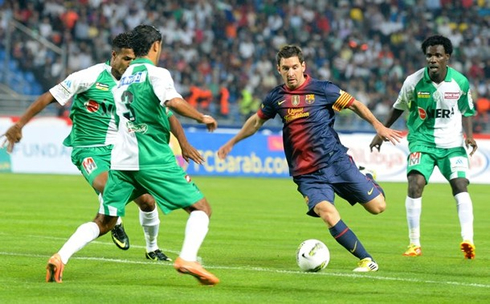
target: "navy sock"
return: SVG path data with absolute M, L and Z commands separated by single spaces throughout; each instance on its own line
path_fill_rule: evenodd
M 345 248 L 351 253 L 358 258 L 361 259 L 368 257 L 372 259 L 372 255 L 369 255 L 357 237 L 341 219 L 337 224 L 329 229 L 331 235 L 335 238 L 337 242 Z

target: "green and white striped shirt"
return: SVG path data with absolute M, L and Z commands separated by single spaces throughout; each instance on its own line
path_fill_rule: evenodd
M 436 84 L 429 77 L 427 68 L 421 69 L 406 78 L 396 101 L 393 106 L 397 110 L 409 110 L 409 116 L 407 121 L 409 146 L 420 145 L 438 148 L 451 148 L 464 146 L 464 142 L 462 120 L 462 116 L 475 116 L 475 111 L 468 81 L 466 77 L 452 68 L 448 67 L 446 77 L 443 82 Z
M 117 81 L 111 73 L 111 66 L 107 63 L 97 64 L 88 68 L 71 74 L 63 81 L 50 89 L 50 92 L 60 105 L 65 105 L 69 100 L 73 98 L 70 115 L 73 125 L 70 133 L 63 143 L 65 146 L 78 147 L 85 147 L 104 146 L 113 144 L 116 134 L 116 126 L 114 118 L 115 107 L 111 90 L 117 85 Z
M 176 162 L 175 157 L 169 145 L 170 135 L 170 126 L 168 118 L 173 114 L 165 105 L 166 100 L 182 97 L 175 89 L 173 80 L 168 70 L 156 66 L 148 59 L 140 58 L 133 61 L 123 75 L 118 86 L 113 89 L 113 93 L 116 106 L 116 113 L 119 119 L 118 128 L 118 136 L 112 152 L 111 163 L 111 169 L 134 171 L 142 169 L 155 169 L 164 166 L 174 166 Z

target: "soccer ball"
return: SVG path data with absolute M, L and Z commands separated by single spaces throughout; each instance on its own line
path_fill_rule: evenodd
M 317 272 L 322 270 L 327 267 L 330 260 L 330 254 L 328 249 L 326 245 L 322 242 L 318 240 L 314 239 L 309 239 L 302 242 L 298 247 L 296 257 L 297 263 L 300 269 L 304 271 L 313 272 Z

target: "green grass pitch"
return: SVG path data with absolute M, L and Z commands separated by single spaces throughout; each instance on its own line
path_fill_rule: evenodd
M 351 271 L 358 261 L 333 240 L 324 224 L 319 220 L 305 215 L 306 207 L 293 182 L 289 179 L 193 177 L 197 184 L 207 197 L 213 208 L 209 233 L 199 253 L 205 267 L 220 277 L 221 283 L 214 287 L 200 286 L 192 276 L 178 274 L 168 262 L 157 263 L 146 260 L 143 236 L 135 204 L 129 204 L 124 222 L 131 241 L 131 248 L 127 251 L 120 250 L 112 242 L 109 235 L 102 236 L 74 255 L 65 268 L 62 284 L 45 283 L 45 266 L 49 257 L 56 252 L 81 223 L 92 220 L 98 209 L 98 202 L 94 193 L 81 176 L 9 174 L 0 174 L 0 257 L 2 273 L 0 277 L 0 303 L 325 303 L 487 303 L 490 295 L 490 242 L 488 230 L 490 210 L 488 185 L 470 185 L 469 190 L 474 203 L 476 260 L 464 260 L 459 248 L 460 232 L 455 203 L 448 184 L 429 184 L 424 192 L 421 230 L 424 256 L 410 259 L 401 255 L 408 243 L 404 204 L 406 189 L 405 183 L 381 183 L 387 194 L 388 208 L 382 215 L 373 216 L 359 206 L 352 207 L 340 198 L 335 203 L 344 219 L 379 263 L 380 269 L 377 273 L 356 274 Z M 331 260 L 326 270 L 319 273 L 302 273 L 296 265 L 295 254 L 298 244 L 309 238 L 319 238 L 330 248 Z M 175 260 L 181 247 L 187 214 L 178 209 L 165 217 L 161 212 L 159 243 L 162 250 Z

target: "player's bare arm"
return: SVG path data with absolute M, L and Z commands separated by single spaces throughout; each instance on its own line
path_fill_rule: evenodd
M 193 160 L 195 163 L 200 164 L 204 163 L 204 159 L 197 149 L 196 149 L 189 143 L 187 139 L 184 131 L 181 124 L 178 119 L 174 116 L 170 116 L 169 120 L 170 124 L 171 133 L 175 136 L 179 143 L 180 147 L 182 151 L 182 156 L 187 163 L 189 160 Z
M 7 143 L 7 152 L 11 153 L 15 144 L 21 141 L 22 135 L 22 129 L 31 119 L 45 108 L 51 103 L 55 101 L 55 99 L 49 91 L 42 95 L 31 104 L 17 122 L 8 129 L 2 136 L 5 136 L 5 139 L 1 146 L 4 147 Z
M 464 129 L 466 134 L 465 140 L 465 144 L 466 148 L 467 148 L 471 147 L 472 149 L 469 154 L 471 156 L 477 151 L 478 147 L 476 142 L 474 138 L 473 137 L 473 128 L 472 117 L 467 117 L 463 116 L 462 120 Z
M 389 128 L 384 126 L 372 113 L 364 104 L 357 100 L 353 100 L 355 101 L 350 105 L 349 109 L 353 111 L 360 117 L 368 122 L 376 129 L 377 135 L 385 141 L 389 141 L 395 145 L 401 140 L 402 136 L 401 131 L 395 130 Z
M 265 122 L 266 120 L 262 119 L 256 114 L 254 114 L 246 121 L 239 132 L 232 138 L 226 143 L 220 147 L 217 153 L 219 158 L 224 159 L 231 151 L 234 145 L 246 138 L 251 136 L 257 132 Z
M 208 131 L 212 132 L 216 129 L 218 124 L 214 118 L 208 115 L 205 115 L 201 113 L 194 108 L 182 98 L 173 98 L 165 102 L 165 105 L 170 108 L 177 113 L 181 115 L 195 120 L 199 123 L 206 124 Z

